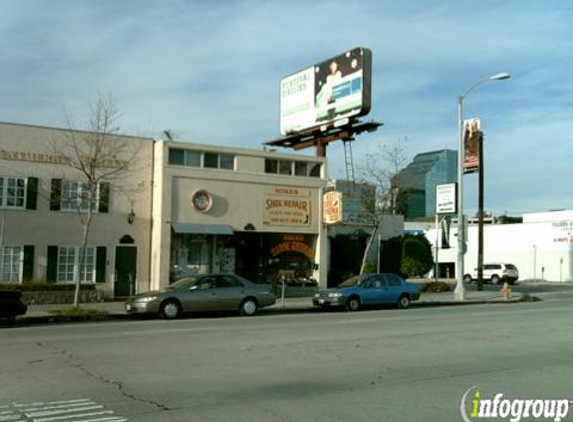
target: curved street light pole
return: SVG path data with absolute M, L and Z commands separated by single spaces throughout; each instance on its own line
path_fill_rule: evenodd
M 465 229 L 463 207 L 463 178 L 464 148 L 463 107 L 463 102 L 467 95 L 480 84 L 484 82 L 509 79 L 510 73 L 499 73 L 479 80 L 475 83 L 462 95 L 458 96 L 458 127 L 459 131 L 458 170 L 458 187 L 457 192 L 458 198 L 457 221 L 457 270 L 456 287 L 454 291 L 454 296 L 457 301 L 465 301 L 466 293 L 463 283 L 464 273 L 464 257 L 466 249 Z

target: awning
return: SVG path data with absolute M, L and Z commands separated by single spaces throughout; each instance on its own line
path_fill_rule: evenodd
M 228 225 L 208 224 L 201 224 L 179 223 L 172 223 L 172 228 L 176 233 L 185 234 L 200 234 L 223 235 L 233 235 L 233 231 L 232 227 Z

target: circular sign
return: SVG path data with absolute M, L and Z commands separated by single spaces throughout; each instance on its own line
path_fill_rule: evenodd
M 213 202 L 211 195 L 205 190 L 198 190 L 192 194 L 192 204 L 195 209 L 202 212 L 207 212 L 211 209 Z

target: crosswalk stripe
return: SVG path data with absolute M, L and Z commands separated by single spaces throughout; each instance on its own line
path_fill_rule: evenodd
M 115 412 L 111 411 L 104 411 L 100 412 L 86 413 L 84 414 L 76 415 L 54 416 L 56 417 L 40 418 L 32 420 L 35 422 L 44 422 L 60 420 L 66 420 L 76 419 L 81 417 L 94 416 L 106 414 L 112 414 Z
M 105 406 L 98 404 L 90 399 L 86 398 L 71 400 L 63 400 L 43 402 L 19 403 L 14 402 L 12 405 L 4 405 L 0 406 L 0 422 L 92 422 L 128 422 L 127 418 L 113 414 L 116 412 L 109 410 L 105 410 Z
M 14 406 L 19 407 L 37 406 L 52 405 L 58 404 L 75 403 L 88 401 L 92 401 L 91 400 L 87 398 L 84 398 L 80 399 L 61 401 L 43 402 L 25 403 L 14 403 Z
M 95 405 L 93 406 L 88 406 L 77 408 L 67 409 L 63 409 L 44 411 L 39 411 L 31 412 L 26 409 L 25 414 L 29 417 L 37 417 L 50 416 L 74 413 L 85 411 L 99 409 L 103 408 L 103 405 Z
M 68 404 L 50 405 L 45 406 L 41 407 L 35 406 L 37 407 L 26 408 L 27 413 L 28 412 L 33 411 L 38 411 L 56 409 L 71 408 L 75 408 L 88 405 L 96 405 L 96 403 L 92 401 L 88 401 L 90 402 L 84 402 Z
M 4 422 L 5 421 L 23 421 L 23 418 L 22 420 L 20 415 L 11 414 L 13 415 L 4 416 L 0 416 L 0 421 Z

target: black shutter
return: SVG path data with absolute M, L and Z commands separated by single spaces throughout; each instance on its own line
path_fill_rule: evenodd
M 62 179 L 52 179 L 51 182 L 50 208 L 50 210 L 55 211 L 59 211 L 61 208 L 61 197 Z
M 27 180 L 26 206 L 25 208 L 29 210 L 36 210 L 37 206 L 38 182 L 38 178 L 33 177 L 29 177 Z
M 99 198 L 99 202 L 98 211 L 101 213 L 108 213 L 109 211 L 110 193 L 110 183 L 108 182 L 101 182 L 100 185 Z
M 98 246 L 96 250 L 96 283 L 105 283 L 106 279 L 106 246 Z
M 48 246 L 47 260 L 46 281 L 49 282 L 57 282 L 57 275 L 58 253 L 58 246 Z
M 23 273 L 22 280 L 25 282 L 33 280 L 34 276 L 34 245 L 24 245 L 23 269 Z

